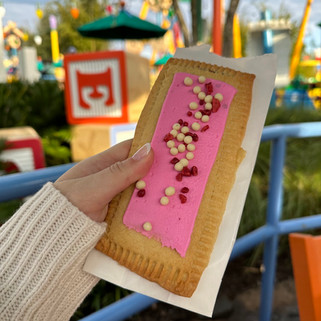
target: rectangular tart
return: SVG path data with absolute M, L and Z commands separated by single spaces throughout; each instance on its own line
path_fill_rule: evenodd
M 245 73 L 215 65 L 183 59 L 171 58 L 162 69 L 154 85 L 138 122 L 130 154 L 131 155 L 147 142 L 151 142 L 155 155 L 155 161 L 149 174 L 143 179 L 146 184 L 143 193 L 139 193 L 134 184 L 115 197 L 110 204 L 106 220 L 108 224 L 106 232 L 98 243 L 96 248 L 130 270 L 175 294 L 186 297 L 192 296 L 209 261 L 225 210 L 227 201 L 235 180 L 237 170 L 246 153 L 242 148 L 242 144 L 251 108 L 252 90 L 255 75 Z M 165 196 L 166 187 L 171 187 L 173 195 Z M 167 199 L 163 206 L 160 202 L 163 196 Z M 198 90 L 206 94 L 199 96 Z M 146 222 L 149 226 L 144 228 Z

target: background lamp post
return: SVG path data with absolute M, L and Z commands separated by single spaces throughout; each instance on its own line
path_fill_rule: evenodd
M 49 17 L 49 21 L 51 32 L 50 31 L 51 39 L 52 58 L 53 63 L 57 63 L 59 60 L 59 44 L 58 39 L 57 24 L 57 20 L 55 16 L 54 15 L 50 15 Z

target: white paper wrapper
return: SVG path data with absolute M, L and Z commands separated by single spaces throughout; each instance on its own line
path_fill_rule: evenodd
M 256 78 L 253 86 L 252 107 L 245 137 L 242 146 L 247 153 L 237 172 L 236 181 L 228 200 L 226 211 L 224 215 L 217 240 L 211 256 L 210 262 L 203 274 L 197 289 L 191 298 L 186 298 L 175 295 L 157 285 L 135 274 L 100 252 L 93 250 L 87 259 L 84 270 L 112 283 L 128 289 L 203 315 L 211 316 L 213 311 L 219 287 L 235 241 L 247 193 L 255 163 L 261 136 L 274 84 L 276 73 L 276 56 L 272 54 L 256 57 L 234 59 L 221 57 L 209 52 L 209 46 L 205 45 L 191 48 L 178 49 L 175 55 L 176 58 L 190 59 L 218 65 L 249 73 L 255 74 Z

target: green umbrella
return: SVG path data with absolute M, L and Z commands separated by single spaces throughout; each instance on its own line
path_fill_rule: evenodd
M 155 66 L 158 66 L 166 64 L 166 63 L 169 59 L 173 57 L 173 55 L 169 54 L 167 54 L 165 55 L 154 63 Z
M 131 14 L 127 10 L 122 10 L 116 15 L 110 15 L 100 19 L 84 25 L 77 29 L 82 36 L 87 37 L 102 39 L 124 40 L 127 39 L 147 39 L 160 37 L 164 35 L 167 30 L 147 21 L 143 20 L 138 17 Z

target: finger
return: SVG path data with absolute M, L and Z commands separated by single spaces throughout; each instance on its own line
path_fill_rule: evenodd
M 88 175 L 96 173 L 106 168 L 119 161 L 121 161 L 127 158 L 129 153 L 130 148 L 133 140 L 127 140 L 120 143 L 100 153 L 86 159 L 80 162 L 74 166 L 60 177 L 57 181 L 62 181 L 62 180 L 78 178 L 84 177 Z
M 102 186 L 105 186 L 104 193 L 104 197 L 109 201 L 120 192 L 127 188 L 130 185 L 145 176 L 148 172 L 153 162 L 153 153 L 151 149 L 150 144 L 146 144 L 132 157 L 127 159 L 123 161 L 117 162 L 100 172 L 98 177 L 97 177 L 100 181 Z M 108 182 L 108 184 L 104 184 L 104 182 Z

